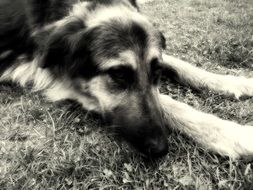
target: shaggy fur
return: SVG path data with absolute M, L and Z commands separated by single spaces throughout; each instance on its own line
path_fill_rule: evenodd
M 32 82 L 34 90 L 40 90 L 50 101 L 57 101 L 65 99 L 73 99 L 82 104 L 85 109 L 101 114 L 105 120 L 110 121 L 115 131 L 143 154 L 153 157 L 164 156 L 168 151 L 168 143 L 166 137 L 167 126 L 178 129 L 184 132 L 209 149 L 234 158 L 242 156 L 251 156 L 253 152 L 253 141 L 251 137 L 253 127 L 240 125 L 229 121 L 225 121 L 211 115 L 202 113 L 159 93 L 158 89 L 159 79 L 162 74 L 183 84 L 196 88 L 206 88 L 239 98 L 243 96 L 253 96 L 253 79 L 249 78 L 230 76 L 224 76 L 206 72 L 185 62 L 164 54 L 164 50 L 166 45 L 164 37 L 140 11 L 135 0 L 88 0 L 84 1 L 70 0 L 16 0 L 12 1 L 0 0 L 0 67 L 0 81 L 9 80 L 19 82 L 22 86 Z

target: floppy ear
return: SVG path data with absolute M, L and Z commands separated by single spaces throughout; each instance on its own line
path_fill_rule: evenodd
M 87 50 L 88 44 L 87 46 L 83 45 L 82 47 L 78 48 L 80 41 L 85 44 L 85 27 L 82 21 L 73 21 L 68 23 L 63 27 L 59 29 L 54 29 L 56 30 L 49 37 L 47 42 L 41 51 L 42 54 L 41 67 L 49 69 L 52 73 L 56 76 L 68 75 L 70 77 L 74 77 L 82 72 L 84 69 L 79 67 L 84 67 L 85 63 L 86 63 L 89 56 L 89 51 Z

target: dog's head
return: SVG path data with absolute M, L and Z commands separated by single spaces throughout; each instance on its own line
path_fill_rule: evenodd
M 93 109 L 101 113 L 106 120 L 110 120 L 116 132 L 121 135 L 137 149 L 146 155 L 156 157 L 161 156 L 167 153 L 168 146 L 165 131 L 166 131 L 162 112 L 158 100 L 158 91 L 157 86 L 160 76 L 159 63 L 161 59 L 161 53 L 165 45 L 164 39 L 159 31 L 143 16 L 138 11 L 135 5 L 135 1 L 123 1 L 115 0 L 108 4 L 108 1 L 96 1 L 89 3 L 83 3 L 76 6 L 66 22 L 61 22 L 54 30 L 51 34 L 43 52 L 43 67 L 49 69 L 54 76 L 61 80 L 68 79 L 71 83 L 71 87 L 73 91 L 73 99 L 77 99 L 86 109 Z

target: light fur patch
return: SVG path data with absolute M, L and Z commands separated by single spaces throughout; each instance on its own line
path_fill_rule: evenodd
M 83 19 L 87 18 L 88 14 L 90 14 L 90 13 L 87 8 L 87 6 L 89 6 L 91 2 L 81 2 L 77 3 L 73 5 L 73 9 L 71 10 L 69 15 L 72 16 L 76 17 L 83 20 Z
M 46 88 L 51 85 L 52 81 L 53 82 L 52 78 L 47 70 L 39 68 L 38 65 L 38 59 L 36 58 L 31 62 L 22 62 L 17 66 L 15 65 L 7 70 L 8 71 L 5 71 L 1 77 L 1 80 L 11 80 L 17 82 L 22 86 L 25 86 L 27 83 L 32 82 L 33 82 L 34 89 L 39 90 L 45 89 Z
M 156 48 L 158 47 L 154 45 L 152 46 L 151 44 L 150 48 L 151 47 L 148 51 L 146 58 L 147 59 L 147 63 L 150 63 L 153 58 L 157 58 L 160 59 L 161 58 L 161 54 L 158 48 Z
M 144 4 L 155 1 L 153 0 L 137 0 L 138 4 Z
M 89 91 L 94 98 L 95 96 L 99 103 L 99 107 L 101 108 L 102 113 L 105 113 L 106 111 L 110 111 L 121 103 L 126 101 L 125 96 L 126 98 L 128 94 L 126 92 L 116 93 L 115 94 L 110 92 L 107 88 L 106 85 L 107 77 L 105 76 L 100 76 L 96 77 L 89 82 Z
M 121 65 L 128 65 L 132 67 L 133 69 L 137 69 L 136 56 L 134 52 L 130 50 L 120 52 L 118 58 L 115 58 L 107 60 L 98 60 L 99 63 L 100 61 L 100 65 L 101 69 L 105 70 L 110 68 L 113 67 Z
M 0 77 L 0 81 L 13 81 L 18 83 L 22 86 L 25 86 L 26 84 L 31 82 L 33 85 L 33 90 L 37 91 L 41 91 L 45 95 L 48 100 L 53 101 L 58 101 L 68 99 L 76 100 L 83 105 L 84 108 L 91 111 L 95 111 L 100 112 L 99 104 L 97 100 L 88 96 L 81 94 L 74 89 L 72 84 L 69 79 L 63 77 L 62 80 L 54 79 L 48 70 L 38 67 L 38 59 L 34 59 L 32 62 L 22 63 L 18 66 L 10 68 Z
M 160 94 L 159 96 L 160 102 L 164 110 L 165 114 L 165 118 L 168 124 L 168 125 L 183 132 L 198 142 L 206 148 L 230 157 L 234 159 L 242 157 L 253 157 L 253 143 L 252 138 L 253 130 L 253 126 L 243 126 L 238 124 L 231 121 L 223 120 L 213 115 L 200 112 L 183 103 L 178 102 L 169 97 L 170 96 Z

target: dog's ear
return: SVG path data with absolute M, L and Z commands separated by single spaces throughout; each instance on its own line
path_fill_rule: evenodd
M 160 38 L 160 42 L 162 49 L 164 49 L 165 51 L 166 47 L 166 39 L 162 32 L 159 32 Z
M 87 49 L 89 45 L 87 44 L 80 47 L 80 41 L 85 44 L 85 27 L 82 21 L 73 21 L 66 24 L 60 28 L 56 28 L 54 32 L 49 36 L 48 40 L 45 44 L 41 51 L 42 56 L 41 63 L 40 67 L 49 69 L 53 74 L 57 76 L 68 75 L 69 77 L 73 77 L 79 74 L 83 69 L 79 68 L 85 64 L 84 63 L 88 62 L 89 52 Z

